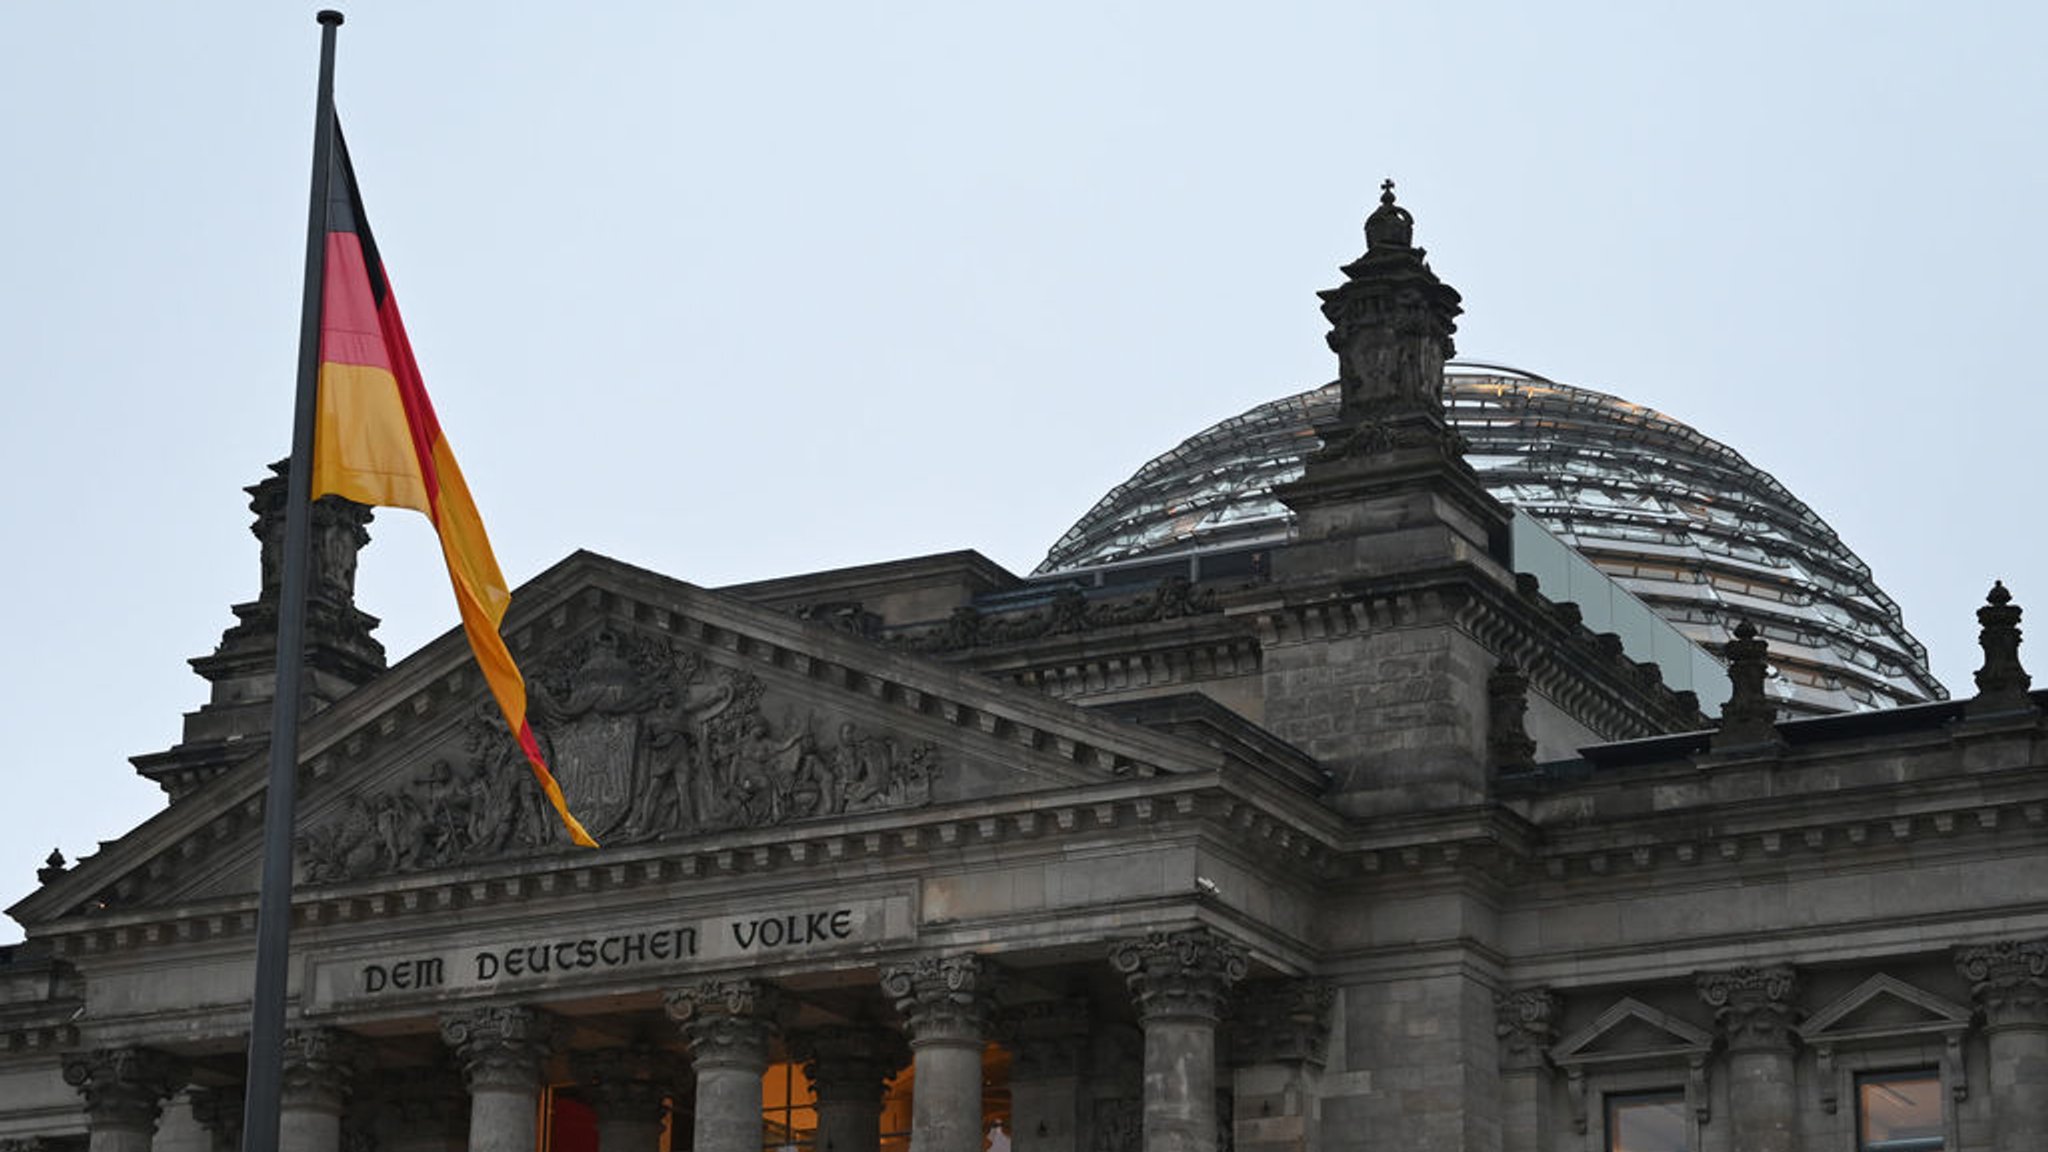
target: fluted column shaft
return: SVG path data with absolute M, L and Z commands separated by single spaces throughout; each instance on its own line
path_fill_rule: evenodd
M 290 1029 L 285 1036 L 279 1119 L 279 1147 L 294 1152 L 340 1152 L 342 1118 L 359 1055 L 359 1046 L 354 1037 L 334 1029 L 301 1027 Z
M 1796 973 L 1788 966 L 1773 966 L 1702 974 L 1698 979 L 1699 995 L 1715 1009 L 1728 1052 L 1728 1088 L 1732 1146 L 1748 1152 L 1797 1152 L 1799 1145 L 1792 1025 L 1798 1015 L 1793 998 L 1797 985 Z
M 750 980 L 711 981 L 670 992 L 666 999 L 669 1015 L 680 1025 L 687 1040 L 696 1079 L 693 1152 L 760 1152 L 762 1141 L 762 1081 L 781 1012 L 781 997 L 774 987 Z
M 907 1020 L 914 1071 L 910 1152 L 982 1152 L 982 1052 L 986 1042 L 994 971 L 976 954 L 924 958 L 912 964 L 883 968 L 881 985 Z
M 1957 969 L 1973 984 L 1973 995 L 1984 1019 L 1989 1061 L 1990 1100 L 1996 1152 L 2037 1152 L 2048 1147 L 2048 941 L 2004 941 L 1956 950 Z
M 491 1007 L 444 1016 L 440 1024 L 444 1041 L 455 1049 L 470 1096 L 469 1152 L 531 1152 L 536 1147 L 538 1092 L 541 1086 L 541 1067 L 549 1051 L 553 1031 L 551 1022 L 536 1011 L 521 1007 Z
M 909 1052 L 901 1036 L 893 1030 L 876 1027 L 835 1027 L 816 1030 L 794 1038 L 791 1046 L 803 1066 L 816 1098 L 817 1130 L 814 1147 L 820 1152 L 878 1152 L 880 1119 L 886 1083 L 909 1059 Z
M 1218 1141 L 1216 1118 L 1216 1029 L 1231 989 L 1248 971 L 1244 948 L 1209 929 L 1191 929 L 1119 942 L 1111 948 L 1110 961 L 1123 974 L 1135 999 L 1144 1035 L 1143 1152 L 1216 1152 Z

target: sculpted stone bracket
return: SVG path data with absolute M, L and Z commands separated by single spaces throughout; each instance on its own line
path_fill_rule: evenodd
M 576 641 L 532 667 L 529 683 L 532 722 L 553 770 L 584 826 L 607 846 L 927 804 L 940 767 L 936 744 L 906 742 L 823 712 L 771 708 L 763 680 L 745 670 L 721 664 L 663 638 L 610 629 Z M 341 813 L 307 829 L 299 841 L 306 879 L 313 884 L 435 868 L 566 846 L 566 839 L 488 701 L 465 722 L 465 762 L 436 761 L 399 786 L 351 799 Z

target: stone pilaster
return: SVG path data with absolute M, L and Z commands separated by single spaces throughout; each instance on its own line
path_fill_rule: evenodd
M 791 1053 L 801 1062 L 815 1095 L 818 1127 L 815 1143 L 816 1152 L 878 1152 L 880 1119 L 886 1084 L 910 1061 L 910 1052 L 901 1035 L 893 1029 L 870 1026 L 821 1028 L 791 1037 Z
M 1237 1152 L 1315 1152 L 1319 1148 L 1320 1080 L 1328 1049 L 1334 989 L 1319 980 L 1263 980 L 1245 985 L 1234 998 L 1234 1010 L 1228 1032 L 1233 1078 L 1231 1115 L 1234 1119 L 1233 1146 Z
M 1997 1152 L 2035 1152 L 2048 1146 L 2048 940 L 2004 941 L 1956 949 L 1955 959 L 1958 970 L 1972 984 L 1973 998 L 1984 1019 L 1989 1059 L 1990 1105 Z
M 696 1075 L 692 1152 L 759 1152 L 762 1142 L 762 1076 L 767 1066 L 771 1043 L 778 1034 L 783 1005 L 778 989 L 752 980 L 710 980 L 669 992 L 665 999 L 669 1016 L 683 1029 Z
M 355 1037 L 335 1029 L 297 1026 L 287 1030 L 284 1040 L 279 1137 L 280 1147 L 300 1152 L 341 1152 L 341 1122 L 362 1050 Z
M 438 1064 L 424 1067 L 389 1068 L 357 1078 L 352 1111 L 365 1113 L 378 1152 L 453 1152 L 464 1147 L 471 1103 L 459 1076 L 448 1065 Z
M 1216 1084 L 1216 1030 L 1232 987 L 1246 975 L 1248 964 L 1244 947 L 1207 928 L 1195 928 L 1118 942 L 1110 950 L 1111 963 L 1124 976 L 1136 1002 L 1144 1037 L 1143 1152 L 1217 1152 Z
M 1087 1001 L 1077 999 L 1026 1003 L 1007 1010 L 999 1023 L 1000 1040 L 1011 1051 L 1011 1122 L 1012 1152 L 1089 1152 L 1090 1103 L 1083 1079 L 1091 1074 L 1090 1054 L 1093 1020 Z
M 609 1152 L 654 1152 L 658 1147 L 675 1076 L 675 1056 L 644 1043 L 572 1054 L 571 1065 L 579 1081 L 584 1084 L 597 1114 L 599 1148 Z
M 1562 1011 L 1562 1000 L 1548 988 L 1533 988 L 1498 994 L 1495 1001 L 1502 1081 L 1502 1152 L 1538 1152 L 1551 1144 L 1550 1077 L 1547 1053 L 1556 1039 L 1556 1023 Z
M 1697 985 L 1701 999 L 1714 1008 L 1728 1055 L 1731 1145 L 1747 1152 L 1795 1152 L 1798 1146 L 1793 1026 L 1799 1014 L 1794 998 L 1798 983 L 1796 971 L 1787 965 L 1699 974 Z
M 185 1080 L 185 1064 L 167 1053 L 145 1048 L 109 1048 L 68 1056 L 63 1063 L 62 1077 L 83 1096 L 89 1129 L 89 1152 L 148 1152 L 164 1102 Z
M 496 1006 L 449 1014 L 441 1018 L 441 1037 L 455 1052 L 470 1097 L 469 1152 L 530 1152 L 536 1146 L 538 1097 L 542 1066 L 551 1051 L 554 1035 L 553 1021 L 536 1011 L 522 1006 Z
M 983 1141 L 981 1054 L 987 1038 L 995 972 L 978 954 L 923 958 L 911 964 L 883 968 L 881 986 L 907 1020 L 914 1068 L 911 1152 L 981 1152 Z
M 242 1087 L 238 1085 L 231 1087 L 192 1088 L 187 1095 L 194 1120 L 208 1133 L 212 1152 L 236 1152 L 240 1149 L 245 1102 Z

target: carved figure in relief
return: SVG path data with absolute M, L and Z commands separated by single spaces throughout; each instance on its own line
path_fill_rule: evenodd
M 928 803 L 937 765 L 934 745 L 902 747 L 893 737 L 867 733 L 851 720 L 830 719 L 831 744 L 817 739 L 818 716 L 786 712 L 776 721 L 764 706 L 765 685 L 755 676 L 672 648 L 666 639 L 604 631 L 538 664 L 530 683 L 534 726 L 573 808 L 603 843 L 619 844 L 856 811 Z M 465 724 L 466 766 L 439 759 L 398 785 L 375 795 L 352 797 L 334 814 L 303 832 L 300 856 L 309 882 L 332 882 L 387 872 L 437 868 L 524 851 L 567 847 L 565 838 L 491 705 L 485 700 Z

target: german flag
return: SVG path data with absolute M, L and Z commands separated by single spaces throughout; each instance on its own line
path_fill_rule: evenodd
M 511 595 L 494 557 L 477 510 L 426 394 L 367 219 L 339 124 L 335 121 L 327 207 L 317 400 L 311 498 L 333 494 L 368 505 L 409 508 L 427 514 L 438 533 L 465 632 L 485 678 L 533 772 L 577 845 L 597 846 L 570 810 L 528 724 L 524 681 L 499 632 Z

